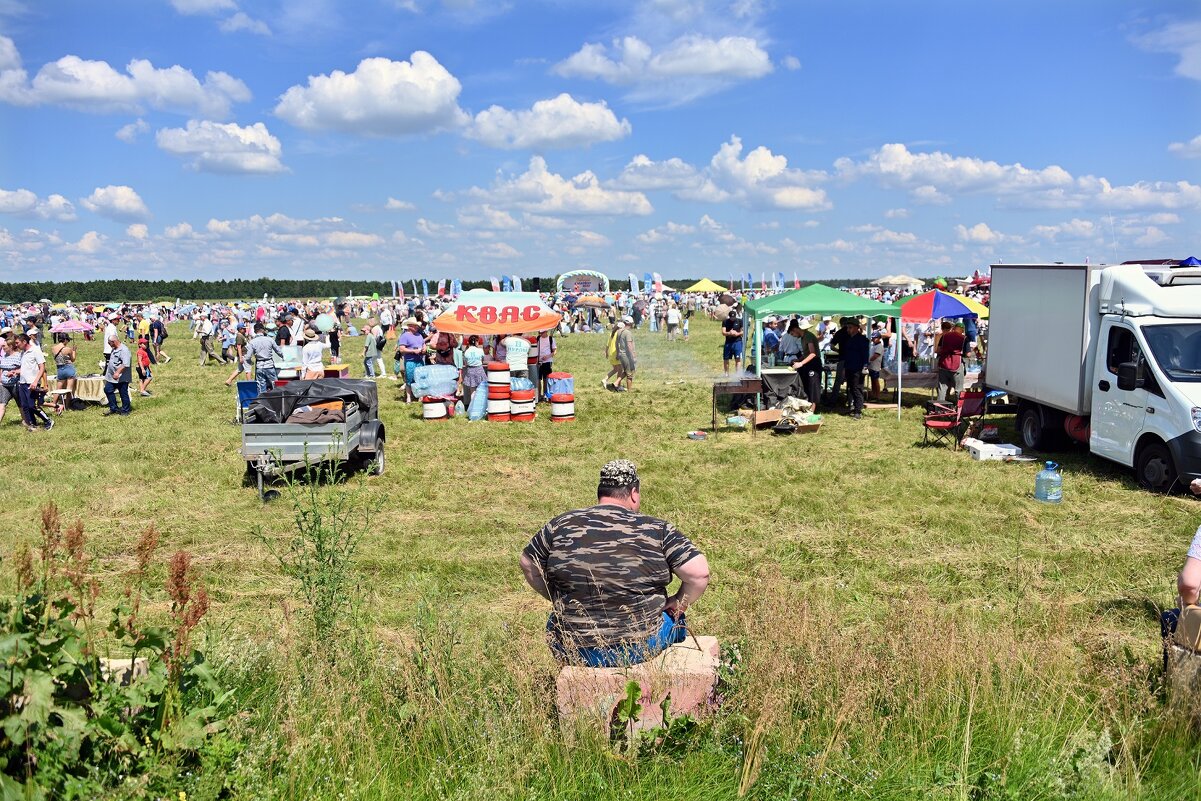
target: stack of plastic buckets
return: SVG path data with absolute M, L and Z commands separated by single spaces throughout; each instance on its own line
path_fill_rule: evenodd
M 566 393 L 557 393 L 551 395 L 550 399 L 551 407 L 551 419 L 553 423 L 575 421 L 575 410 L 574 395 Z
M 532 422 L 535 418 L 535 409 L 536 389 L 511 390 L 511 420 L 515 422 Z
M 510 374 L 508 364 L 503 362 L 496 362 L 487 364 L 488 388 L 487 419 L 492 422 L 508 422 L 511 418 L 511 405 Z
M 572 374 L 561 372 L 554 372 L 547 375 L 547 391 L 551 405 L 551 418 L 553 422 L 566 422 L 575 420 L 574 381 Z

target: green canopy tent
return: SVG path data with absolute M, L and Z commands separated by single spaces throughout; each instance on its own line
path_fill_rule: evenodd
M 744 343 L 748 335 L 753 337 L 756 376 L 761 373 L 761 346 L 763 334 L 763 318 L 770 315 L 783 316 L 797 316 L 830 315 L 898 318 L 900 314 L 898 307 L 858 296 L 852 293 L 815 283 L 802 288 L 749 301 L 745 304 Z M 896 351 L 897 355 L 897 411 L 899 420 L 901 413 L 901 386 L 900 349 L 898 340 Z

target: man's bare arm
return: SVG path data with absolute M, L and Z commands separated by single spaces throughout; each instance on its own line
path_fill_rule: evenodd
M 537 564 L 524 553 L 520 557 L 520 566 L 526 581 L 537 593 L 547 600 L 551 600 L 550 593 L 541 570 Z
M 706 558 L 703 554 L 699 554 L 686 562 L 673 572 L 681 581 L 680 587 L 675 595 L 668 599 L 665 609 L 671 615 L 682 613 L 702 596 L 706 590 L 710 579 L 709 565 Z

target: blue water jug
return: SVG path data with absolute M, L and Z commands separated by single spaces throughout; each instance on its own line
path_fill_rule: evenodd
M 1049 461 L 1045 466 L 1036 476 L 1034 496 L 1036 500 L 1046 503 L 1060 503 L 1062 499 L 1062 477 L 1057 463 Z

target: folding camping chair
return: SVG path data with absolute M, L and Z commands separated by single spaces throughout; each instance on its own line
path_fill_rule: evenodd
M 241 423 L 245 412 L 249 405 L 258 395 L 258 386 L 256 381 L 251 380 L 236 381 L 237 395 L 236 422 Z
M 970 424 L 975 420 L 983 420 L 987 409 L 987 398 L 983 391 L 964 391 L 958 394 L 955 407 L 937 403 L 932 404 L 923 421 L 923 444 L 928 444 L 930 435 L 933 434 L 937 443 L 947 437 L 952 437 L 953 448 L 957 450 L 960 440 Z

